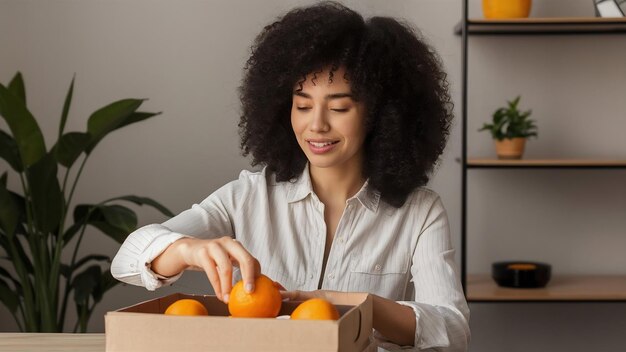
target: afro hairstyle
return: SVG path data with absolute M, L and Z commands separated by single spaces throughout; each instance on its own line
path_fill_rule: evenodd
M 281 182 L 293 180 L 303 172 L 307 159 L 300 147 L 292 130 L 290 117 L 294 88 L 306 81 L 307 75 L 330 67 L 328 80 L 338 79 L 332 75 L 340 67 L 346 68 L 344 78 L 348 81 L 355 99 L 364 102 L 366 108 L 363 175 L 373 189 L 379 192 L 382 200 L 395 207 L 401 207 L 413 190 L 426 184 L 445 147 L 451 126 L 453 105 L 449 93 L 449 86 L 439 57 L 414 28 L 402 21 L 388 17 L 371 17 L 366 22 L 360 14 L 336 2 L 322 2 L 312 6 L 293 9 L 264 28 L 253 43 L 250 56 L 245 65 L 239 95 L 242 105 L 239 127 L 243 156 L 252 155 L 252 165 L 264 165 Z

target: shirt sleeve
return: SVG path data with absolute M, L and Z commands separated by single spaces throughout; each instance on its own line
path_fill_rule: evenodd
M 392 343 L 375 330 L 373 338 L 381 348 L 391 351 L 404 350 L 415 351 L 462 352 L 468 351 L 471 336 L 469 326 L 470 312 L 462 288 L 454 258 L 455 250 L 452 248 L 447 213 L 438 195 L 427 214 L 424 226 L 418 238 L 413 257 L 411 268 L 412 282 L 414 286 L 415 301 L 397 301 L 397 303 L 411 307 L 415 313 L 416 327 L 414 342 L 414 346 L 400 346 Z
M 164 285 L 170 285 L 182 276 L 182 272 L 172 277 L 165 277 L 158 275 L 151 270 L 150 263 L 174 242 L 184 237 L 191 237 L 207 239 L 228 236 L 235 237 L 231 219 L 234 212 L 235 200 L 246 196 L 248 185 L 242 172 L 239 180 L 229 183 L 212 194 L 199 204 L 195 204 L 190 208 L 161 224 L 151 224 L 142 227 L 129 234 L 114 258 L 110 268 L 113 277 L 123 282 L 134 285 L 142 286 L 149 290 L 154 290 Z

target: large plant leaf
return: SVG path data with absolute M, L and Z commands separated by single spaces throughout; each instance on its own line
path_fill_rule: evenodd
M 108 256 L 104 255 L 92 254 L 93 255 L 88 255 L 84 257 L 79 260 L 74 264 L 74 268 L 77 269 L 79 268 L 86 263 L 90 261 L 101 261 L 110 262 L 111 260 L 112 259 Z
M 16 172 L 23 172 L 22 164 L 20 159 L 19 150 L 17 144 L 13 138 L 3 130 L 0 130 L 0 157 L 6 161 Z
M 101 275 L 99 285 L 97 285 L 92 294 L 95 302 L 97 303 L 101 301 L 103 297 L 105 292 L 109 290 L 119 284 L 121 282 L 114 278 L 109 270 L 104 270 Z
M 82 222 L 76 222 L 70 226 L 65 232 L 63 236 L 63 246 L 67 245 L 75 235 L 76 235 L 83 225 Z
M 13 242 L 17 250 L 18 255 L 27 272 L 31 275 L 34 275 L 35 273 L 34 267 L 31 260 L 29 256 L 24 249 L 24 247 L 17 237 L 15 237 L 14 239 L 13 237 Z
M 161 112 L 154 113 L 148 112 L 142 112 L 136 111 L 123 121 L 116 129 L 119 129 L 128 125 L 136 123 L 161 114 Z
M 94 205 L 91 205 L 81 204 L 74 207 L 74 214 L 73 212 L 74 221 L 76 224 L 83 223 L 88 223 L 88 219 L 85 217 L 87 217 L 90 210 L 93 212 L 98 207 Z M 89 215 L 90 217 L 91 219 L 91 215 Z
M 104 216 L 105 220 L 110 224 L 121 229 L 128 231 L 132 231 L 136 228 L 137 224 L 137 217 L 135 213 L 130 209 L 120 205 L 111 205 L 109 206 L 100 206 L 99 208 Z
M 3 277 L 7 279 L 11 282 L 12 282 L 15 287 L 17 291 L 21 290 L 21 285 L 19 281 L 14 277 L 5 269 L 1 267 L 0 268 L 0 277 Z
M 5 233 L 3 229 L 0 228 L 0 246 L 4 251 L 4 252 L 8 254 L 5 256 L 1 256 L 0 259 L 5 260 L 9 262 L 12 262 L 12 258 L 9 256 L 10 250 L 9 246 L 8 237 Z
M 17 258 L 10 256 L 0 258 L 5 259 L 12 263 L 15 268 L 21 267 L 25 269 L 25 275 L 33 275 L 34 271 L 32 264 L 29 258 L 26 254 L 18 237 L 16 236 L 9 238 L 0 230 L 0 245 L 8 255 L 13 252 L 12 247 L 16 251 Z M 15 291 L 19 297 L 23 297 L 23 290 L 22 283 L 15 278 L 7 271 L 4 268 L 0 267 L 0 276 L 4 277 L 13 282 Z M 27 285 L 31 285 L 31 282 L 23 282 Z
M 97 110 L 89 117 L 88 124 L 88 131 L 92 138 L 90 143 L 86 150 L 88 154 L 92 151 L 99 142 L 103 138 L 110 132 L 116 129 L 137 110 L 144 100 L 138 99 L 122 99 Z
M 68 168 L 72 166 L 81 153 L 85 151 L 91 140 L 89 133 L 75 132 L 71 132 L 63 135 L 59 140 L 53 149 L 57 161 L 62 165 Z
M 101 206 L 100 208 L 105 220 L 104 224 L 93 224 L 97 227 L 120 243 L 123 243 L 127 235 L 136 229 L 138 221 L 135 212 L 128 208 L 118 205 L 112 205 L 110 206 Z M 111 232 L 111 227 L 118 231 Z M 104 228 L 99 226 L 107 224 Z
M 60 271 L 63 276 L 67 278 L 75 271 L 85 264 L 91 261 L 104 261 L 109 262 L 111 261 L 110 257 L 103 255 L 91 254 L 93 255 L 88 255 L 84 257 L 79 260 L 72 266 L 65 264 L 61 264 L 61 269 Z
M 17 310 L 19 303 L 19 298 L 17 294 L 7 285 L 4 279 L 0 278 L 0 301 L 8 308 L 10 312 L 15 313 Z
M 26 215 L 25 200 L 23 196 L 14 192 L 10 191 L 9 192 L 17 206 L 18 212 L 21 214 L 18 218 L 18 222 L 16 230 L 16 234 L 27 234 L 24 224 L 26 221 Z
M 61 263 L 59 267 L 59 273 L 64 277 L 67 279 L 70 275 L 72 273 L 70 265 Z
M 91 205 L 81 204 L 74 207 L 73 217 L 74 223 L 68 228 L 64 234 L 64 245 L 70 242 L 73 237 L 79 232 L 84 225 L 88 225 L 92 222 L 102 221 L 103 216 L 98 209 L 98 205 Z
M 64 198 L 61 191 L 57 177 L 57 164 L 55 159 L 52 154 L 46 154 L 40 161 L 28 168 L 26 172 L 32 200 L 35 221 L 39 230 L 44 233 L 48 233 L 54 231 L 58 226 L 60 221 L 62 208 L 64 204 Z
M 89 224 L 95 227 L 106 235 L 114 240 L 119 243 L 123 243 L 128 234 L 133 231 L 129 232 L 114 226 L 106 222 L 92 222 Z
M 86 223 L 97 228 L 105 234 L 119 243 L 123 243 L 128 234 L 135 230 L 137 226 L 137 216 L 131 209 L 118 205 L 79 205 L 75 207 L 74 216 L 75 223 Z M 72 229 L 73 225 L 71 228 L 75 233 L 79 230 Z
M 4 252 L 10 253 L 10 241 L 15 247 L 17 251 L 19 258 L 15 258 L 9 257 L 10 261 L 15 263 L 18 259 L 24 266 L 28 274 L 34 274 L 34 269 L 32 263 L 30 259 L 24 250 L 21 242 L 15 237 L 9 238 L 5 236 L 0 236 L 0 246 L 6 251 Z
M 138 205 L 147 205 L 151 206 L 159 211 L 163 214 L 171 217 L 175 215 L 171 211 L 161 204 L 151 198 L 132 195 L 125 195 L 127 196 L 122 196 L 110 199 L 105 202 L 108 203 L 113 201 L 122 200 L 131 202 Z
M 75 81 L 75 75 L 72 79 L 68 92 L 67 92 L 64 104 L 60 122 L 59 131 L 58 135 L 60 139 L 63 134 L 66 123 L 73 94 L 74 83 Z
M 23 80 L 23 78 L 20 72 L 17 72 L 16 74 L 11 81 L 8 86 L 8 90 L 12 93 L 17 97 L 21 99 L 24 104 L 26 105 L 26 99 L 25 86 Z
M 76 275 L 71 284 L 74 289 L 74 299 L 77 304 L 85 304 L 95 288 L 99 285 L 100 281 L 101 273 L 101 269 L 99 265 L 92 265 L 77 275 Z
M 20 212 L 18 206 L 15 201 L 13 197 L 7 189 L 6 186 L 6 173 L 4 173 L 1 178 L 5 180 L 0 183 L 0 226 L 5 234 L 8 236 L 9 240 L 14 236 L 18 223 L 20 216 Z
M 23 166 L 28 167 L 34 164 L 46 154 L 46 149 L 44 139 L 40 129 L 35 119 L 26 106 L 24 102 L 1 84 L 0 85 L 0 113 L 6 121 L 17 144 Z

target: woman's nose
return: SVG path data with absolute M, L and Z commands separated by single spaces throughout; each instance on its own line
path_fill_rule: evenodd
M 330 128 L 330 127 L 327 120 L 326 111 L 323 109 L 316 109 L 313 114 L 312 120 L 310 124 L 310 130 L 313 132 L 328 132 Z

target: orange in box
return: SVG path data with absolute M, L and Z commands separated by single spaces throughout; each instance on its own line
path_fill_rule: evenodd
M 178 293 L 147 301 L 105 314 L 106 351 L 188 351 L 192 352 L 199 351 L 273 351 L 360 352 L 370 348 L 369 339 L 372 332 L 372 299 L 367 293 L 350 293 L 339 299 L 331 302 L 338 308 L 340 320 L 289 320 L 270 318 L 229 318 L 228 306 L 214 296 L 204 295 L 190 295 Z M 187 298 L 196 299 L 205 305 L 211 316 L 174 316 L 162 314 L 169 305 L 178 300 Z M 282 305 L 279 315 L 288 315 L 302 302 L 296 301 L 285 301 Z

